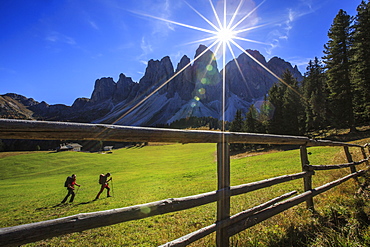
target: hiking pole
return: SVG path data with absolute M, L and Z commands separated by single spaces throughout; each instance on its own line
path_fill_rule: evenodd
M 112 192 L 112 196 L 114 196 L 114 192 L 113 187 L 114 189 L 113 184 L 113 178 L 111 178 Z
M 78 192 L 80 187 L 79 185 L 76 191 L 75 195 L 77 195 Z

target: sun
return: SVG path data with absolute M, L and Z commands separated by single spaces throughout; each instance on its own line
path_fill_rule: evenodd
M 224 43 L 228 43 L 232 41 L 236 36 L 236 32 L 229 28 L 222 28 L 216 33 L 216 37 L 218 41 L 219 42 Z
M 163 21 L 167 23 L 173 24 L 205 33 L 210 34 L 210 36 L 206 38 L 192 42 L 193 43 L 198 43 L 206 41 L 212 41 L 212 43 L 201 53 L 180 70 L 175 73 L 175 74 L 137 104 L 120 117 L 117 121 L 131 112 L 168 83 L 187 68 L 204 54 L 212 48 L 215 47 L 215 54 L 219 52 L 222 58 L 222 67 L 225 68 L 226 64 L 226 52 L 228 50 L 237 64 L 240 73 L 242 73 L 234 52 L 232 48 L 232 45 L 244 53 L 277 79 L 285 84 L 287 84 L 263 64 L 254 57 L 246 50 L 241 47 L 237 40 L 242 41 L 267 45 L 269 44 L 243 37 L 242 33 L 245 33 L 267 25 L 268 24 L 260 25 L 253 25 L 246 28 L 241 23 L 249 21 L 249 17 L 267 0 L 264 0 L 257 6 L 248 13 L 242 15 L 240 12 L 245 0 L 239 0 L 239 3 L 235 10 L 232 11 L 232 15 L 230 19 L 228 19 L 227 10 L 227 0 L 223 0 L 223 14 L 217 12 L 212 0 L 209 0 L 210 6 L 213 12 L 216 21 L 213 22 L 206 17 L 184 0 L 185 3 L 203 20 L 210 25 L 210 29 L 199 27 L 151 15 L 134 12 L 139 15 Z M 225 86 L 226 76 L 225 70 L 223 70 L 222 79 L 222 86 L 223 90 L 222 95 L 222 131 L 225 131 L 226 84 Z M 239 20 L 240 14 L 242 16 Z

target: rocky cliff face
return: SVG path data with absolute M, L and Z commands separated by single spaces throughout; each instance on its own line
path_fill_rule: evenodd
M 22 96 L 11 94 L 7 96 L 29 111 L 23 117 L 48 120 L 105 123 L 128 125 L 153 126 L 167 124 L 179 119 L 192 116 L 222 118 L 222 71 L 220 72 L 213 52 L 202 45 L 195 52 L 195 62 L 190 65 L 190 58 L 184 55 L 174 70 L 170 57 L 165 57 L 160 60 L 150 60 L 144 75 L 138 83 L 121 73 L 117 82 L 109 77 L 96 80 L 93 92 L 90 99 L 86 98 L 77 98 L 72 106 L 58 105 L 49 105 L 45 102 L 40 103 Z M 274 76 L 267 72 L 265 68 L 280 76 L 288 69 L 300 82 L 303 78 L 298 69 L 282 59 L 275 57 L 268 61 L 257 51 L 247 50 L 248 55 L 243 53 L 235 60 L 229 62 L 224 69 L 225 73 L 226 97 L 225 115 L 227 120 L 231 121 L 235 115 L 237 109 L 247 112 L 251 104 L 265 96 L 272 85 L 278 81 Z
M 270 59 L 267 64 L 269 69 L 277 75 L 280 76 L 287 70 L 288 70 L 292 73 L 293 77 L 297 79 L 298 81 L 302 81 L 303 80 L 303 76 L 302 75 L 299 71 L 296 65 L 293 69 L 292 65 L 288 62 L 287 62 L 282 59 L 277 57 L 274 57 Z
M 172 82 L 167 84 L 167 97 L 172 98 L 174 97 L 176 93 L 178 94 L 181 99 L 186 101 L 190 100 L 193 96 L 192 95 L 195 87 L 195 83 L 193 80 L 193 70 L 190 59 L 186 56 L 183 56 L 178 64 L 176 69 L 175 72 L 176 76 L 173 80 Z

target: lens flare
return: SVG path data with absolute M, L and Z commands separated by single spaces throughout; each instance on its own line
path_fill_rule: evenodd
M 205 94 L 206 90 L 204 88 L 200 88 L 198 91 L 200 95 L 201 93 L 201 95 Z
M 151 212 L 151 208 L 146 206 L 144 206 L 140 208 L 141 213 L 145 214 L 149 214 Z
M 246 5 L 245 0 L 240 0 L 236 9 L 229 8 L 228 10 L 228 0 L 219 1 L 221 8 L 217 11 L 212 1 L 213 0 L 209 0 L 209 3 L 214 15 L 215 21 L 213 22 L 208 18 L 203 15 L 186 1 L 184 1 L 198 16 L 211 26 L 211 29 L 204 28 L 175 21 L 147 14 L 133 12 L 136 14 L 179 26 L 202 32 L 211 36 L 206 38 L 192 42 L 192 43 L 208 41 L 213 41 L 213 43 L 205 50 L 170 78 L 142 100 L 122 115 L 113 123 L 115 123 L 137 108 L 149 98 L 177 76 L 209 50 L 213 47 L 216 47 L 214 54 L 218 57 L 220 54 L 222 61 L 222 68 L 226 68 L 226 53 L 229 51 L 237 65 L 239 71 L 244 78 L 243 74 L 233 51 L 232 45 L 247 55 L 265 70 L 286 85 L 299 94 L 279 77 L 251 55 L 237 43 L 237 40 L 247 42 L 270 45 L 262 42 L 246 38 L 241 35 L 267 25 L 267 24 L 258 25 L 254 20 L 247 19 L 255 13 L 266 0 L 263 0 L 262 2 L 247 13 L 242 13 L 242 7 Z M 222 121 L 223 125 L 221 130 L 225 132 L 226 91 L 226 87 L 225 83 L 226 79 L 225 69 L 222 69 Z M 215 73 L 215 69 L 211 64 L 211 60 L 206 68 L 209 73 Z M 191 106 L 195 107 L 200 99 L 197 95 Z M 200 81 L 204 86 L 210 83 L 205 77 Z M 197 92 L 201 95 L 205 93 L 202 91 Z M 232 2 L 229 6 L 233 6 L 235 2 Z

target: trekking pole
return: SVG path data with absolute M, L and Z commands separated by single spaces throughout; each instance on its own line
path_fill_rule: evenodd
M 78 192 L 80 187 L 79 185 L 76 191 L 75 195 L 77 195 Z
M 113 187 L 114 189 L 113 184 L 113 178 L 111 178 L 112 192 L 112 196 L 114 196 L 114 192 Z

